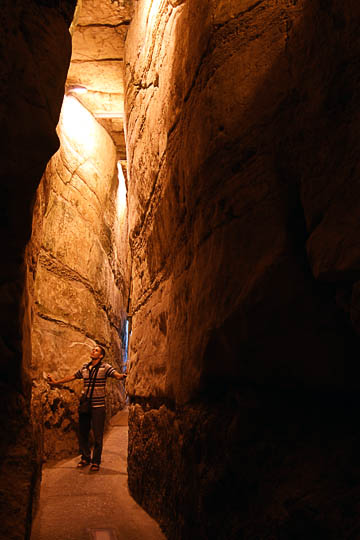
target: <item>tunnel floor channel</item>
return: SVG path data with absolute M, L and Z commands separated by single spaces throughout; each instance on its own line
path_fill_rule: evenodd
M 111 421 L 111 426 L 105 437 L 102 462 L 99 472 L 93 473 L 87 469 L 77 469 L 78 457 L 46 465 L 43 469 L 39 506 L 33 523 L 31 540 L 161 540 L 165 538 L 158 525 L 134 500 L 129 493 L 127 481 L 127 442 L 128 438 L 127 409 L 116 414 Z

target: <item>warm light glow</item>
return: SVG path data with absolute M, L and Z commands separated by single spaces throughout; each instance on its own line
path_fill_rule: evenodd
M 84 148 L 84 154 L 89 155 L 93 151 L 95 151 L 97 142 L 97 134 L 95 130 L 96 123 L 94 119 L 87 109 L 83 107 L 75 97 L 71 96 L 65 96 L 63 103 L 60 121 L 60 128 L 71 140 L 75 141 Z
M 145 3 L 144 9 L 144 13 L 145 12 L 149 10 L 148 15 L 148 23 L 150 27 L 154 26 L 155 19 L 158 14 L 159 10 L 162 6 L 161 5 L 163 2 L 163 0 L 147 0 L 147 7 Z
M 155 29 L 156 25 L 157 16 L 165 0 L 143 0 L 143 5 L 141 11 L 140 27 L 144 32 L 146 28 Z M 146 42 L 144 45 L 147 46 Z
M 72 85 L 68 87 L 67 88 L 66 93 L 69 94 L 73 93 L 74 94 L 83 94 L 87 93 L 87 89 L 85 86 L 79 85 Z
M 121 163 L 120 161 L 117 162 L 118 172 L 118 181 L 119 181 L 116 200 L 117 216 L 121 221 L 125 217 L 126 205 L 127 201 L 126 200 L 126 186 L 125 179 Z
M 124 117 L 124 113 L 123 112 L 109 111 L 103 112 L 95 111 L 92 115 L 96 118 L 122 118 Z

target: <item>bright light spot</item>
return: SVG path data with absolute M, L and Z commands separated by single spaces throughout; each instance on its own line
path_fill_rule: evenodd
M 61 113 L 60 124 L 61 131 L 77 144 L 79 151 L 82 147 L 84 155 L 91 155 L 96 149 L 97 142 L 96 123 L 94 119 L 87 109 L 81 105 L 79 101 L 74 96 L 65 96 L 64 99 Z
M 160 9 L 164 1 L 165 0 L 144 0 L 142 8 L 140 14 L 141 12 L 140 26 L 144 31 L 146 27 L 153 29 L 156 27 L 156 19 Z
M 124 117 L 124 113 L 123 112 L 115 111 L 96 111 L 92 113 L 95 118 L 122 118 Z
M 116 534 L 114 530 L 109 528 L 110 529 L 106 529 L 103 528 L 99 529 L 87 529 L 90 534 L 92 540 L 115 540 L 116 536 Z
M 151 4 L 150 11 L 148 19 L 151 26 L 153 25 L 155 17 L 156 17 L 159 11 L 160 6 L 162 2 L 162 0 L 152 0 Z
M 99 530 L 95 532 L 95 536 L 96 540 L 111 540 L 111 536 L 110 536 L 109 532 L 104 530 L 104 531 Z
M 69 94 L 71 93 L 76 94 L 83 94 L 87 93 L 87 89 L 85 86 L 79 85 L 72 85 L 68 87 L 66 93 Z
M 125 217 L 126 205 L 126 186 L 125 179 L 121 163 L 120 161 L 117 162 L 118 172 L 118 181 L 119 181 L 117 194 L 116 201 L 117 214 L 119 219 L 121 220 Z

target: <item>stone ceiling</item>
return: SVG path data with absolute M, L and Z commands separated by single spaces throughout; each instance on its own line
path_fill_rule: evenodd
M 125 160 L 126 156 L 123 124 L 124 110 L 124 83 L 123 79 L 124 57 L 124 44 L 131 17 L 131 8 L 132 0 L 80 0 L 74 22 L 73 37 L 73 52 L 67 82 L 67 92 L 74 86 L 80 85 L 86 87 L 87 92 L 83 94 L 76 94 L 77 99 L 88 109 L 107 130 L 112 137 L 117 148 L 118 159 Z

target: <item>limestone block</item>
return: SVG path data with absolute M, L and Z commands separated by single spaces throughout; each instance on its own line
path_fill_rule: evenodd
M 67 82 L 70 84 L 75 84 L 82 85 L 92 91 L 119 94 L 123 94 L 124 90 L 123 77 L 123 68 L 121 60 L 110 61 L 103 61 L 78 62 L 72 62 L 69 69 Z
M 255 8 L 258 0 L 242 0 L 240 3 L 236 0 L 220 0 L 215 7 L 214 18 L 215 24 L 226 24 L 230 20 L 235 18 L 249 10 Z
M 73 49 L 72 61 L 89 61 L 93 60 L 97 61 L 102 60 L 117 59 L 122 61 L 124 54 L 124 42 L 126 34 L 126 27 L 112 27 L 87 26 L 89 27 L 78 26 L 75 31 L 72 39 Z
M 30 413 L 31 384 L 30 371 L 30 320 L 31 311 L 24 292 L 25 277 L 24 266 L 24 250 L 31 233 L 31 208 L 36 190 L 47 162 L 58 147 L 58 139 L 55 131 L 61 106 L 67 70 L 71 52 L 71 42 L 68 30 L 75 4 L 74 0 L 66 0 L 51 7 L 47 3 L 31 0 L 15 2 L 4 0 L 1 4 L 0 62 L 1 66 L 0 85 L 0 173 L 2 192 L 0 207 L 0 233 L 4 254 L 1 266 L 0 312 L 7 317 L 1 325 L 0 347 L 2 380 L 1 389 L 0 423 L 2 428 L 1 461 L 1 534 L 6 537 L 23 538 L 29 534 L 29 511 L 39 486 L 41 455 L 41 438 Z
M 2 174 L 17 174 L 38 166 L 42 167 L 57 148 L 57 139 L 54 131 L 59 115 L 67 67 L 70 60 L 70 38 L 65 20 L 58 11 L 46 8 L 41 8 L 33 2 L 11 6 L 11 2 L 6 2 L 2 16 L 4 30 L 1 43 L 0 56 L 3 68 L 2 83 L 0 92 L 3 112 L 2 117 L 2 133 L 7 133 L 2 142 L 2 155 L 8 158 L 2 161 Z M 23 149 L 21 160 L 17 159 L 17 153 L 13 140 L 21 141 Z M 33 123 L 33 117 L 37 117 L 37 122 Z M 13 51 L 12 56 L 7 52 Z M 51 53 L 51 62 L 48 61 Z M 5 114 L 7 110 L 12 113 Z
M 91 24 L 95 21 L 99 24 L 120 25 L 130 21 L 132 6 L 132 0 L 114 0 L 116 1 L 107 0 L 100 3 L 96 0 L 82 0 L 82 4 L 80 14 L 79 13 L 78 25 L 84 26 Z
M 166 405 L 150 407 L 137 404 L 129 409 L 129 455 L 128 459 L 129 487 L 132 494 L 161 525 L 168 538 L 214 537 L 223 540 L 239 538 L 240 531 L 244 529 L 255 538 L 278 537 L 310 537 L 315 533 L 330 538 L 344 538 L 358 522 L 357 513 L 341 505 L 354 492 L 348 484 L 350 475 L 354 482 L 358 475 L 357 454 L 353 448 L 352 423 L 356 422 L 357 410 L 350 407 L 344 394 L 308 393 L 305 401 L 300 389 L 282 392 L 277 386 L 261 394 L 252 387 L 243 386 L 239 389 L 235 387 L 226 395 L 219 393 L 217 399 L 175 409 Z M 332 444 L 323 445 L 330 438 Z M 344 521 L 345 511 L 349 519 Z M 335 432 L 333 440 L 330 434 Z
M 124 104 L 123 87 L 121 93 L 98 91 L 93 91 L 88 89 L 87 93 L 77 97 L 79 100 L 89 111 L 91 111 L 102 126 L 103 124 L 102 118 L 99 118 L 99 114 L 102 115 L 106 114 L 111 117 L 111 112 L 114 115 L 121 116 L 120 120 L 122 123 L 122 119 L 124 112 Z M 112 130 L 104 126 L 112 137 L 113 135 Z M 74 72 L 74 78 L 76 78 L 76 72 Z
M 59 276 L 41 266 L 38 269 L 36 279 L 36 302 L 37 310 L 43 318 L 48 317 L 60 323 L 65 323 L 75 328 L 85 330 L 88 335 L 97 336 L 101 342 L 110 343 L 110 337 L 107 326 L 107 317 L 105 312 L 97 303 L 92 290 L 87 288 L 85 284 L 78 281 L 74 281 L 71 276 Z
M 192 7 L 167 5 L 158 10 L 147 11 L 147 5 L 139 5 L 127 38 L 127 60 L 133 67 L 127 76 L 128 123 L 127 132 L 130 167 L 130 233 L 132 237 L 133 271 L 132 301 L 135 313 L 131 346 L 135 364 L 139 363 L 139 351 L 145 351 L 150 359 L 156 355 L 148 352 L 142 338 L 151 314 L 160 303 L 160 312 L 168 313 L 167 328 L 172 340 L 160 334 L 155 349 L 160 349 L 166 376 L 166 391 L 184 396 L 185 387 L 199 385 L 202 368 L 200 360 L 209 326 L 215 324 L 239 302 L 241 275 L 245 283 L 258 255 L 262 252 L 258 276 L 280 256 L 286 240 L 281 217 L 275 204 L 273 208 L 265 201 L 273 189 L 271 178 L 262 180 L 261 174 L 266 174 L 266 165 L 258 164 L 244 181 L 240 191 L 236 181 L 230 182 L 233 172 L 225 172 L 230 181 L 218 183 L 227 155 L 204 166 L 207 158 L 218 144 L 220 149 L 225 142 L 218 138 L 216 125 L 230 122 L 224 129 L 233 134 L 237 131 L 240 120 L 246 113 L 246 105 L 269 70 L 284 42 L 284 36 L 266 34 L 267 47 L 253 39 L 242 47 L 231 46 L 231 54 L 221 42 L 211 68 L 205 53 L 211 30 L 211 9 L 204 4 Z M 238 218 L 252 205 L 258 205 L 266 216 L 270 239 L 264 234 L 252 248 L 248 239 L 257 221 Z M 157 395 L 159 378 L 153 376 L 152 391 L 145 356 L 142 368 L 134 369 L 137 385 L 130 374 L 129 388 L 142 394 L 145 388 Z M 227 283 L 233 282 L 232 294 L 217 293 L 229 255 L 233 264 Z M 192 94 L 188 116 L 181 104 Z M 209 233 L 209 223 L 214 230 L 222 229 L 220 236 Z M 140 49 L 135 46 L 142 32 L 144 44 Z M 201 22 L 202 33 L 190 32 Z M 144 148 L 152 148 L 150 155 L 145 161 Z M 207 321 L 198 321 L 200 313 L 206 312 Z M 257 68 L 254 73 L 251 58 L 257 58 Z M 188 283 L 182 274 L 188 271 L 192 276 Z M 226 237 L 230 239 L 231 252 L 224 242 Z M 154 336 L 153 323 L 147 337 Z M 200 68 L 195 90 L 192 86 Z M 141 310 L 147 312 L 143 324 Z M 272 95 L 267 101 L 274 108 Z M 233 88 L 242 88 L 235 95 Z M 142 369 L 148 374 L 141 378 Z M 228 62 L 219 62 L 220 56 Z M 224 109 L 230 113 L 224 118 Z
M 216 377 L 216 366 L 221 365 L 221 376 L 230 379 L 245 376 L 264 382 L 277 372 L 286 380 L 341 385 L 345 380 L 345 369 L 336 358 L 348 354 L 339 325 L 335 297 L 314 293 L 315 284 L 303 261 L 307 233 L 307 250 L 314 277 L 329 281 L 358 278 L 357 228 L 358 184 L 343 179 L 355 178 L 357 169 L 349 150 L 359 146 L 349 124 L 356 125 L 354 83 L 354 68 L 346 32 L 335 38 L 333 32 L 335 24 L 353 24 L 346 14 L 341 15 L 340 3 L 335 2 L 330 16 L 321 7 L 300 2 L 261 5 L 256 2 L 235 3 L 230 1 L 196 5 L 167 3 L 156 7 L 139 2 L 127 37 L 126 60 L 131 66 L 126 73 L 126 108 L 130 187 L 130 231 L 133 261 L 132 306 L 134 316 L 131 348 L 135 369 L 128 382 L 132 392 L 157 394 L 160 380 L 154 375 L 149 382 L 150 369 L 141 358 L 144 334 L 155 338 L 164 358 L 166 394 L 185 401 L 202 388 L 208 378 Z M 167 337 L 156 332 L 150 314 L 157 311 L 167 313 Z M 299 345 L 294 358 L 291 342 L 312 344 L 314 362 Z M 328 52 L 339 67 L 338 76 L 328 69 Z M 265 351 L 280 349 L 280 353 L 267 358 Z M 324 24 L 319 35 L 316 22 L 324 17 Z M 286 350 L 290 351 L 293 359 L 290 366 Z M 319 43 L 330 42 L 327 51 Z M 190 29 L 201 26 L 201 32 L 195 33 Z M 145 148 L 152 149 L 148 157 Z
M 126 43 L 126 111 L 129 179 L 130 233 L 132 256 L 132 330 L 128 389 L 134 404 L 130 413 L 129 484 L 132 493 L 161 523 L 170 538 L 214 537 L 219 538 L 301 536 L 343 537 L 343 519 L 328 514 L 328 503 L 316 496 L 321 478 L 327 478 L 319 491 L 328 493 L 328 483 L 339 486 L 338 467 L 321 465 L 323 445 L 314 443 L 318 433 L 320 442 L 336 416 L 340 446 L 352 447 L 341 425 L 346 425 L 353 398 L 357 401 L 359 368 L 352 351 L 358 349 L 359 318 L 358 165 L 358 69 L 353 60 L 360 43 L 355 37 L 360 14 L 357 4 L 311 2 L 224 1 L 137 3 Z M 299 521 L 296 516 L 306 514 L 298 491 L 309 493 L 316 512 Z M 279 478 L 286 479 L 279 490 L 272 491 Z M 343 468 L 353 452 L 344 452 Z M 259 521 L 259 509 L 271 519 Z M 291 453 L 290 466 L 280 457 Z M 252 493 L 259 503 L 247 505 Z M 352 526 L 358 527 L 356 513 L 352 514 Z M 165 471 L 157 463 L 172 463 Z M 333 508 L 343 498 L 339 490 Z
M 171 315 L 163 311 L 163 304 L 162 299 L 167 297 L 166 290 L 170 290 L 168 283 L 163 283 L 159 289 L 154 294 L 154 305 L 150 308 L 145 308 L 134 318 L 132 326 L 131 349 L 131 368 L 127 382 L 127 390 L 130 395 L 146 396 L 150 395 L 163 397 L 167 395 L 166 380 L 166 375 L 168 359 L 167 353 L 168 349 L 168 345 L 166 340 L 167 328 L 167 320 Z
M 97 168 L 97 174 L 90 173 L 87 178 L 90 186 L 102 195 L 106 192 L 107 182 L 110 182 L 114 174 L 114 166 L 115 153 L 111 138 L 103 128 L 96 122 L 91 114 L 73 97 L 66 96 L 59 124 L 59 129 L 62 134 L 62 143 L 63 153 L 67 160 L 67 166 L 73 172 L 79 168 L 87 166 Z M 101 184 L 98 178 L 100 174 L 105 176 L 105 180 Z
M 28 249 L 27 257 L 29 265 L 28 288 L 32 310 L 32 352 L 31 369 L 37 385 L 33 392 L 33 399 L 39 403 L 38 417 L 43 426 L 44 452 L 47 457 L 58 457 L 77 452 L 76 424 L 77 420 L 77 400 L 82 384 L 76 381 L 64 389 L 51 391 L 43 379 L 49 373 L 58 378 L 74 373 L 85 363 L 95 342 L 100 342 L 107 351 L 106 360 L 120 370 L 122 365 L 123 344 L 121 338 L 126 312 L 129 278 L 128 255 L 126 235 L 126 207 L 120 221 L 116 199 L 119 183 L 116 174 L 116 150 L 111 138 L 105 130 L 75 98 L 66 96 L 58 128 L 61 146 L 48 165 L 39 188 L 34 212 L 32 241 Z M 119 384 L 110 384 L 108 391 L 108 412 L 110 416 L 125 404 L 126 395 Z
M 38 371 L 40 382 L 48 373 L 52 374 L 56 377 L 61 378 L 71 373 L 73 373 L 88 361 L 91 350 L 94 344 L 94 340 L 84 335 L 78 328 L 72 328 L 67 325 L 50 318 L 42 317 L 41 314 L 36 314 L 36 319 L 33 329 L 33 369 Z

